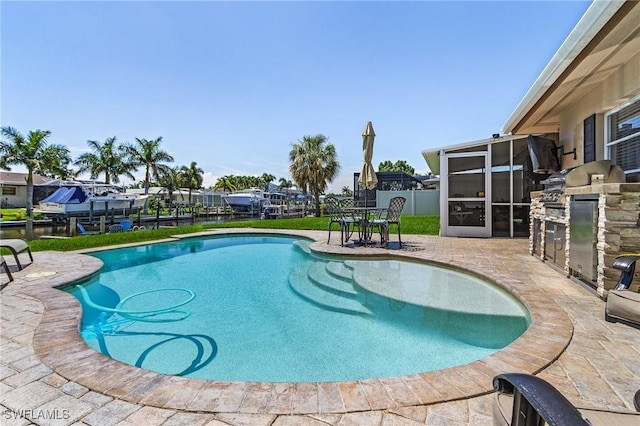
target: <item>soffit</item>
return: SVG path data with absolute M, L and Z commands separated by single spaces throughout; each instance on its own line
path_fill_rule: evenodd
M 504 131 L 516 134 L 557 132 L 562 111 L 575 104 L 628 62 L 632 57 L 640 52 L 640 2 L 629 2 L 625 8 L 621 8 L 591 41 L 576 58 L 561 64 L 557 69 L 564 70 L 553 78 L 549 78 L 546 84 L 541 87 L 539 100 L 528 110 L 518 122 L 514 122 L 511 128 L 505 128 Z

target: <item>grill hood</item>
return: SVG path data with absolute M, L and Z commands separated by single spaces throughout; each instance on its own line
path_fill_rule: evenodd
M 598 161 L 590 162 L 572 169 L 566 176 L 565 187 L 573 187 L 589 185 L 592 183 L 592 175 L 603 175 L 604 179 L 603 183 L 623 183 L 626 181 L 625 174 L 622 168 L 616 165 L 613 165 L 610 160 L 600 160 Z
M 550 176 L 545 180 L 541 181 L 545 188 L 541 196 L 541 201 L 545 203 L 553 203 L 560 204 L 566 187 L 574 187 L 591 185 L 593 182 L 593 175 L 599 175 L 603 177 L 600 183 L 622 183 L 626 181 L 624 171 L 618 166 L 612 165 L 610 160 L 602 160 L 592 162 L 573 168 L 565 169 Z

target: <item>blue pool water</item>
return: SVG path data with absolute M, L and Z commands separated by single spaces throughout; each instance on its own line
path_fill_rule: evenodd
M 359 260 L 311 255 L 307 241 L 280 236 L 237 235 L 219 237 L 191 238 L 176 242 L 155 244 L 93 253 L 106 263 L 98 276 L 82 284 L 84 292 L 75 286 L 66 289 L 83 302 L 82 336 L 91 347 L 122 362 L 163 373 L 216 380 L 285 382 L 338 381 L 404 375 L 462 365 L 486 356 L 507 345 L 523 333 L 530 322 L 526 309 L 512 296 L 490 283 L 457 271 L 423 264 L 393 260 Z

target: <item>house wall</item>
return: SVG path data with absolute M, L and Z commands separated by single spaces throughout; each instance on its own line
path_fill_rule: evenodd
M 630 61 L 613 73 L 570 107 L 564 110 L 560 117 L 559 144 L 564 146 L 565 152 L 571 151 L 574 147 L 577 148 L 577 159 L 573 160 L 573 156 L 563 156 L 561 167 L 566 168 L 573 167 L 583 163 L 584 155 L 584 142 L 583 123 L 585 119 L 596 113 L 596 160 L 604 160 L 604 114 L 640 93 L 640 53 L 637 53 Z
M 3 208 L 26 208 L 26 186 L 22 185 L 3 185 L 3 190 L 0 197 L 0 203 Z M 16 195 L 11 195 L 5 192 L 4 188 L 16 188 Z

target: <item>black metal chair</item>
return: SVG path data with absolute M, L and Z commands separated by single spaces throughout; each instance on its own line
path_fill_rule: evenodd
M 348 197 L 340 202 L 343 226 L 342 241 L 341 245 L 342 245 L 349 240 L 357 228 L 359 240 L 362 240 L 362 217 L 355 212 L 355 201 Z
M 397 225 L 398 238 L 400 247 L 402 247 L 401 234 L 401 225 L 400 218 L 406 199 L 405 197 L 393 197 L 389 202 L 387 209 L 382 209 L 379 213 L 380 217 L 372 219 L 368 224 L 368 228 L 372 229 L 377 227 L 381 237 L 382 242 L 383 242 L 387 248 L 389 244 L 389 229 L 391 225 Z
M 493 386 L 497 393 L 493 402 L 493 425 L 498 426 L 538 426 L 544 424 L 559 426 L 594 426 L 598 425 L 617 426 L 636 425 L 640 424 L 640 413 L 628 411 L 614 411 L 589 408 L 577 408 L 553 386 L 541 378 L 532 375 L 516 373 L 509 373 L 496 376 L 493 380 Z M 640 412 L 640 390 L 634 394 L 634 407 Z
M 9 282 L 13 281 L 13 277 L 11 273 L 10 269 L 6 261 L 2 255 L 0 255 L 0 260 L 1 266 L 4 270 L 8 277 L 8 282 Z
M 341 232 L 341 240 L 342 238 L 342 216 L 339 199 L 333 197 L 327 197 L 324 202 L 327 208 L 327 213 L 329 217 L 329 221 L 328 226 L 329 230 L 327 244 L 329 244 L 331 235 L 332 227 L 333 224 L 338 224 L 340 228 Z
M 616 285 L 612 290 L 608 292 L 605 310 L 605 320 L 609 322 L 620 322 L 640 329 L 640 293 L 631 291 L 630 287 L 632 283 L 635 271 L 636 263 L 640 258 L 640 256 L 634 255 L 628 256 L 621 256 L 616 259 L 613 264 L 614 268 L 621 271 L 620 277 Z

